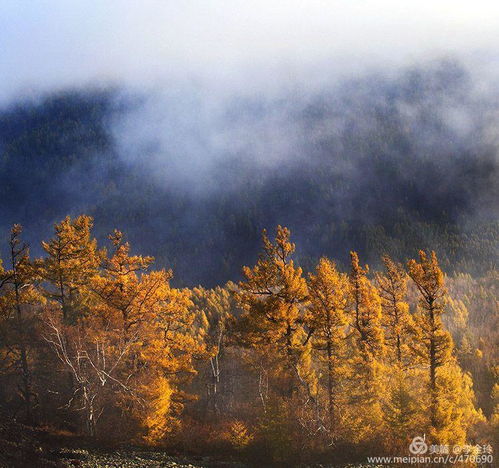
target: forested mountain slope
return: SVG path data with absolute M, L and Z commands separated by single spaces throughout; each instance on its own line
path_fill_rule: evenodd
M 68 214 L 88 213 L 94 217 L 97 236 L 102 238 L 115 227 L 126 231 L 132 244 L 142 252 L 156 256 L 158 266 L 174 267 L 177 284 L 212 286 L 238 277 L 240 266 L 254 262 L 262 229 L 282 224 L 291 227 L 299 247 L 298 256 L 305 267 L 323 253 L 345 262 L 348 251 L 355 248 L 369 264 L 385 252 L 401 260 L 415 254 L 418 248 L 435 248 L 445 270 L 480 273 L 496 266 L 498 153 L 497 140 L 498 117 L 495 111 L 497 96 L 491 91 L 478 92 L 469 74 L 457 63 L 446 61 L 429 66 L 404 70 L 394 76 L 377 74 L 338 82 L 312 92 L 287 91 L 275 96 L 232 97 L 213 110 L 203 93 L 187 90 L 162 94 L 159 99 L 119 89 L 78 89 L 7 104 L 0 110 L 0 234 L 5 239 L 13 222 L 23 223 L 37 254 L 36 239 L 46 238 L 48 227 Z

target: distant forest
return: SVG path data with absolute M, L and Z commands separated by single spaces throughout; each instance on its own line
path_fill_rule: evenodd
M 217 114 L 215 130 L 207 130 L 207 121 L 200 118 L 187 128 L 174 113 L 187 102 L 193 115 L 204 106 L 195 95 L 165 98 L 166 132 L 160 140 L 133 142 L 137 128 L 146 128 L 154 117 L 140 118 L 147 113 L 147 98 L 118 88 L 99 90 L 74 89 L 5 105 L 0 111 L 0 236 L 7 240 L 12 223 L 22 223 L 34 254 L 41 254 L 38 239 L 50 236 L 51 226 L 68 215 L 90 214 L 95 220 L 95 235 L 101 242 L 114 227 L 123 230 L 137 251 L 156 257 L 156 266 L 175 269 L 174 285 L 212 287 L 241 277 L 240 266 L 256 261 L 262 228 L 272 229 L 279 224 L 290 226 L 298 245 L 296 257 L 308 272 L 322 254 L 337 259 L 341 267 L 347 267 L 349 250 L 356 250 L 366 262 L 379 267 L 381 254 L 388 254 L 398 262 L 417 255 L 417 248 L 435 248 L 443 269 L 481 275 L 497 266 L 498 118 L 494 112 L 499 95 L 477 91 L 468 72 L 454 61 L 443 61 L 422 69 L 406 69 L 394 76 L 377 74 L 330 84 L 330 88 L 306 94 L 287 92 L 271 98 L 243 97 L 227 100 L 225 108 Z M 193 150 L 203 167 L 189 166 Z M 223 146 L 212 142 L 223 137 Z M 179 148 L 179 139 L 190 143 Z

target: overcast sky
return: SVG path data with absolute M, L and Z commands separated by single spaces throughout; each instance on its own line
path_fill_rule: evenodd
M 83 84 L 117 82 L 150 86 L 162 80 L 196 80 L 217 83 L 265 83 L 269 78 L 274 81 L 295 75 L 302 76 L 325 63 L 339 71 L 389 63 L 405 63 L 443 55 L 486 56 L 499 50 L 499 2 L 478 0 L 323 0 L 80 0 L 0 0 L 0 98 L 8 99 L 18 95 Z

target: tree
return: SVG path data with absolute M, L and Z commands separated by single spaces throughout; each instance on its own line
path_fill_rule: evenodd
M 97 241 L 90 236 L 93 223 L 91 216 L 81 215 L 73 220 L 68 216 L 60 223 L 55 225 L 55 236 L 47 242 L 42 242 L 42 247 L 47 254 L 46 258 L 38 262 L 39 272 L 46 286 L 44 292 L 48 299 L 59 303 L 64 320 L 74 320 L 81 311 L 81 294 L 82 290 L 97 272 L 105 252 L 97 250 Z
M 428 253 L 419 251 L 419 261 L 412 259 L 407 263 L 408 273 L 418 289 L 420 297 L 416 313 L 414 317 L 418 339 L 414 349 L 428 366 L 429 403 L 428 408 L 430 424 L 430 432 L 433 438 L 442 443 L 451 441 L 455 443 L 463 443 L 466 438 L 466 431 L 469 426 L 481 419 L 481 415 L 474 409 L 474 394 L 472 388 L 472 381 L 469 375 L 463 373 L 453 355 L 453 341 L 451 335 L 443 326 L 442 317 L 446 296 L 444 274 L 440 268 L 434 251 Z
M 366 360 L 381 355 L 383 351 L 384 341 L 383 331 L 381 325 L 381 304 L 379 295 L 376 289 L 367 278 L 367 274 L 369 270 L 368 266 L 362 267 L 359 262 L 358 254 L 355 252 L 351 252 L 350 293 L 350 303 L 353 310 L 353 326 L 356 333 L 357 342 L 361 353 Z
M 385 418 L 389 431 L 388 436 L 391 440 L 390 441 L 391 448 L 406 448 L 408 443 L 413 435 L 419 431 L 421 427 L 420 409 L 413 384 L 411 387 L 410 383 L 415 376 L 411 375 L 411 379 L 405 378 L 406 376 L 398 366 L 394 370 L 396 375 L 394 379 L 395 385 L 390 388 L 389 395 L 383 409 Z
M 326 364 L 329 429 L 331 433 L 337 431 L 338 419 L 336 409 L 339 403 L 340 393 L 345 372 L 345 328 L 347 321 L 345 310 L 347 304 L 349 287 L 348 277 L 344 274 L 338 272 L 335 263 L 326 258 L 321 258 L 314 273 L 309 275 L 308 283 L 310 306 L 308 316 L 308 326 L 313 332 L 313 347 L 318 351 L 320 362 Z
M 137 398 L 133 388 L 129 384 L 126 372 L 123 371 L 124 363 L 136 341 L 136 336 L 123 340 L 116 326 L 115 317 L 104 314 L 95 309 L 92 314 L 83 315 L 77 318 L 76 322 L 68 323 L 60 316 L 47 309 L 43 319 L 45 324 L 43 337 L 55 353 L 59 360 L 72 377 L 72 391 L 67 400 L 65 407 L 83 414 L 83 425 L 85 433 L 90 436 L 95 436 L 98 422 L 107 404 L 113 404 L 105 397 L 108 391 L 113 395 L 112 402 L 119 394 L 124 392 Z
M 302 275 L 302 269 L 295 266 L 290 257 L 295 250 L 295 245 L 290 242 L 290 232 L 287 228 L 278 226 L 274 244 L 268 237 L 266 231 L 263 232 L 263 252 L 253 268 L 243 267 L 243 273 L 246 280 L 239 283 L 239 289 L 236 296 L 240 307 L 245 311 L 239 325 L 245 329 L 244 333 L 246 342 L 252 347 L 265 346 L 270 346 L 284 362 L 282 380 L 287 381 L 285 394 L 290 397 L 295 389 L 294 379 L 300 352 L 303 342 L 303 310 L 308 294 L 306 282 Z
M 386 330 L 385 337 L 385 344 L 389 350 L 389 356 L 392 362 L 396 362 L 400 368 L 408 358 L 407 354 L 408 352 L 406 340 L 408 340 L 410 336 L 411 317 L 409 313 L 409 306 L 406 300 L 408 276 L 402 266 L 396 263 L 386 255 L 382 258 L 385 269 L 384 273 L 377 272 L 375 276 L 380 296 L 383 314 L 383 324 Z
M 349 293 L 350 342 L 351 344 L 349 372 L 350 388 L 349 426 L 352 431 L 350 437 L 361 440 L 371 437 L 380 430 L 383 420 L 383 416 L 381 404 L 386 392 L 384 375 L 386 370 L 383 364 L 384 348 L 384 341 L 383 330 L 381 326 L 381 302 L 377 290 L 367 277 L 369 266 L 361 267 L 357 252 L 351 252 L 351 269 L 349 277 L 350 286 Z
M 185 377 L 194 373 L 193 359 L 203 356 L 204 348 L 200 333 L 196 333 L 195 315 L 191 309 L 190 291 L 171 288 L 168 284 L 173 272 L 163 270 L 146 272 L 153 261 L 152 257 L 133 256 L 120 231 L 116 231 L 110 236 L 113 246 L 111 257 L 102 258 L 102 269 L 87 276 L 79 285 L 79 299 L 86 306 L 70 321 L 53 313 L 48 307 L 44 319 L 45 325 L 44 338 L 54 351 L 59 360 L 72 376 L 73 383 L 67 406 L 82 412 L 85 431 L 92 436 L 96 434 L 97 422 L 106 408 L 109 414 L 120 407 L 127 420 L 139 428 L 134 432 L 141 432 L 147 442 L 151 443 L 163 438 L 177 423 L 184 395 L 177 386 L 185 381 Z
M 185 402 L 197 397 L 182 391 L 182 385 L 186 384 L 196 372 L 194 361 L 208 358 L 207 357 L 202 331 L 196 322 L 196 316 L 192 309 L 191 294 L 189 290 L 168 288 L 161 301 L 158 311 L 154 314 L 142 341 L 143 345 L 139 357 L 141 371 L 133 378 L 139 388 L 139 392 L 146 403 L 145 414 L 140 406 L 135 406 L 134 411 L 142 426 L 145 440 L 150 443 L 157 443 L 181 424 L 180 415 Z
M 127 384 L 122 387 L 121 404 L 134 416 L 143 429 L 145 439 L 149 442 L 157 441 L 169 432 L 178 421 L 176 417 L 182 408 L 183 393 L 178 390 L 178 384 L 195 373 L 193 359 L 204 357 L 204 345 L 201 332 L 195 323 L 195 315 L 192 310 L 191 291 L 170 288 L 169 282 L 173 275 L 170 270 L 146 272 L 154 258 L 130 255 L 130 245 L 123 241 L 122 233 L 116 230 L 110 237 L 114 249 L 111 257 L 105 260 L 102 273 L 92 279 L 91 290 L 96 299 L 95 311 L 101 316 L 112 321 L 114 329 L 118 330 L 118 343 L 129 343 L 118 370 L 118 380 Z
M 452 339 L 449 333 L 443 327 L 441 316 L 444 310 L 444 300 L 446 292 L 444 282 L 444 275 L 438 264 L 435 252 L 428 254 L 423 251 L 419 251 L 419 262 L 413 259 L 408 262 L 408 273 L 418 289 L 420 296 L 418 311 L 415 317 L 418 333 L 423 346 L 419 352 L 428 364 L 429 368 L 429 384 L 431 396 L 431 406 L 430 410 L 431 424 L 435 427 L 437 423 L 438 397 L 437 388 L 437 370 L 450 359 L 452 350 Z
M 171 271 L 162 271 L 139 275 L 147 270 L 153 262 L 153 257 L 130 256 L 130 245 L 123 241 L 123 235 L 120 231 L 116 230 L 108 237 L 114 247 L 111 256 L 104 259 L 102 263 L 102 273 L 94 276 L 89 284 L 93 293 L 98 296 L 101 305 L 119 314 L 119 318 L 124 336 L 128 336 L 148 318 L 148 313 L 157 308 L 165 288 L 172 275 Z
M 192 294 L 192 299 L 198 319 L 201 325 L 205 343 L 209 354 L 209 366 L 208 370 L 209 378 L 209 382 L 207 385 L 207 409 L 219 414 L 221 410 L 220 400 L 220 388 L 222 384 L 223 376 L 222 368 L 227 342 L 228 329 L 233 317 L 230 312 L 235 308 L 232 295 L 228 288 L 232 285 L 228 285 L 225 288 L 219 287 L 212 289 L 206 289 L 200 286 L 193 289 Z
M 0 287 L 4 290 L 0 300 L 0 308 L 2 315 L 4 341 L 9 350 L 13 355 L 14 367 L 19 370 L 21 378 L 20 393 L 24 406 L 26 422 L 30 424 L 34 422 L 33 415 L 33 399 L 34 395 L 32 371 L 30 367 L 30 358 L 33 327 L 33 315 L 28 315 L 28 308 L 33 309 L 37 303 L 43 302 L 35 286 L 37 277 L 36 272 L 30 260 L 28 245 L 23 243 L 20 238 L 22 231 L 21 225 L 16 224 L 12 227 L 9 245 L 11 269 L 0 271 Z

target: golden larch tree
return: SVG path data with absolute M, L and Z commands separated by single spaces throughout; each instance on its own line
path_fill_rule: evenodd
M 47 242 L 42 242 L 42 246 L 47 255 L 43 260 L 37 262 L 39 273 L 44 283 L 44 292 L 48 299 L 59 303 L 64 320 L 74 320 L 82 307 L 80 294 L 90 280 L 97 272 L 105 252 L 97 250 L 97 241 L 91 237 L 91 230 L 93 226 L 93 219 L 85 214 L 73 219 L 68 216 L 58 224 L 55 225 L 55 236 Z
M 385 255 L 382 259 L 385 269 L 383 273 L 377 272 L 375 276 L 381 302 L 383 315 L 382 322 L 385 329 L 385 342 L 389 359 L 400 367 L 407 363 L 408 357 L 408 347 L 406 342 L 410 337 L 410 329 L 412 320 L 409 311 L 409 305 L 406 298 L 408 277 L 402 265 L 396 263 L 390 257 Z
M 351 252 L 350 293 L 350 303 L 353 314 L 353 319 L 352 323 L 354 328 L 359 348 L 365 359 L 381 355 L 384 349 L 384 336 L 381 324 L 381 301 L 377 290 L 367 277 L 369 269 L 367 265 L 363 268 L 360 264 L 357 252 Z
M 102 272 L 92 280 L 91 289 L 97 300 L 94 310 L 102 317 L 110 320 L 118 334 L 118 344 L 127 347 L 121 359 L 117 380 L 127 383 L 125 388 L 122 384 L 120 402 L 139 423 L 143 428 L 145 440 L 150 443 L 158 441 L 178 424 L 178 416 L 182 407 L 182 394 L 177 386 L 195 372 L 192 360 L 197 356 L 202 357 L 204 350 L 202 335 L 194 325 L 195 315 L 192 310 L 191 291 L 170 288 L 169 282 L 173 275 L 171 270 L 147 271 L 154 259 L 130 254 L 130 245 L 123 241 L 123 233 L 116 231 L 109 237 L 114 247 L 111 256 L 104 261 Z
M 453 341 L 451 335 L 444 327 L 442 319 L 446 297 L 445 276 L 438 263 L 435 251 L 429 253 L 419 251 L 419 260 L 410 259 L 407 265 L 408 274 L 414 282 L 419 292 L 420 297 L 417 310 L 414 316 L 417 339 L 414 348 L 428 368 L 429 403 L 427 407 L 429 419 L 431 437 L 441 443 L 465 443 L 467 428 L 477 421 L 481 419 L 481 414 L 474 409 L 474 396 L 471 377 L 462 371 L 453 355 Z
M 34 395 L 32 369 L 33 339 L 35 334 L 34 325 L 35 314 L 39 305 L 43 303 L 43 298 L 36 289 L 37 273 L 30 258 L 28 245 L 21 241 L 22 226 L 16 223 L 12 228 L 9 242 L 10 264 L 11 268 L 7 271 L 0 267 L 0 288 L 2 292 L 0 299 L 0 309 L 2 342 L 5 344 L 7 360 L 20 375 L 19 393 L 23 403 L 26 423 L 34 423 L 33 406 Z
M 266 231 L 263 232 L 263 252 L 253 268 L 243 267 L 243 273 L 246 279 L 240 282 L 236 296 L 240 306 L 245 312 L 240 323 L 244 333 L 246 342 L 253 348 L 269 348 L 280 357 L 284 365 L 282 369 L 282 380 L 287 382 L 285 386 L 285 394 L 291 396 L 295 386 L 294 379 L 303 342 L 303 326 L 304 306 L 308 296 L 307 285 L 301 268 L 296 266 L 291 258 L 296 246 L 290 240 L 290 232 L 287 228 L 278 226 L 274 243 L 268 237 Z
M 310 306 L 309 305 L 307 324 L 313 334 L 312 343 L 319 356 L 319 361 L 326 367 L 327 392 L 328 420 L 330 433 L 334 438 L 338 430 L 339 420 L 337 408 L 341 403 L 343 380 L 345 376 L 346 355 L 345 350 L 346 328 L 347 320 L 345 309 L 348 301 L 349 283 L 347 275 L 338 272 L 335 263 L 326 258 L 321 258 L 313 274 L 309 274 L 308 283 Z
M 348 309 L 350 332 L 350 363 L 349 367 L 350 385 L 349 394 L 351 403 L 349 410 L 351 437 L 360 440 L 372 437 L 374 433 L 379 432 L 383 419 L 381 403 L 385 397 L 385 367 L 383 363 L 384 351 L 384 335 L 381 323 L 381 300 L 377 290 L 367 276 L 369 269 L 367 265 L 362 267 L 356 252 L 351 252 L 351 269 L 349 277 L 349 304 Z

